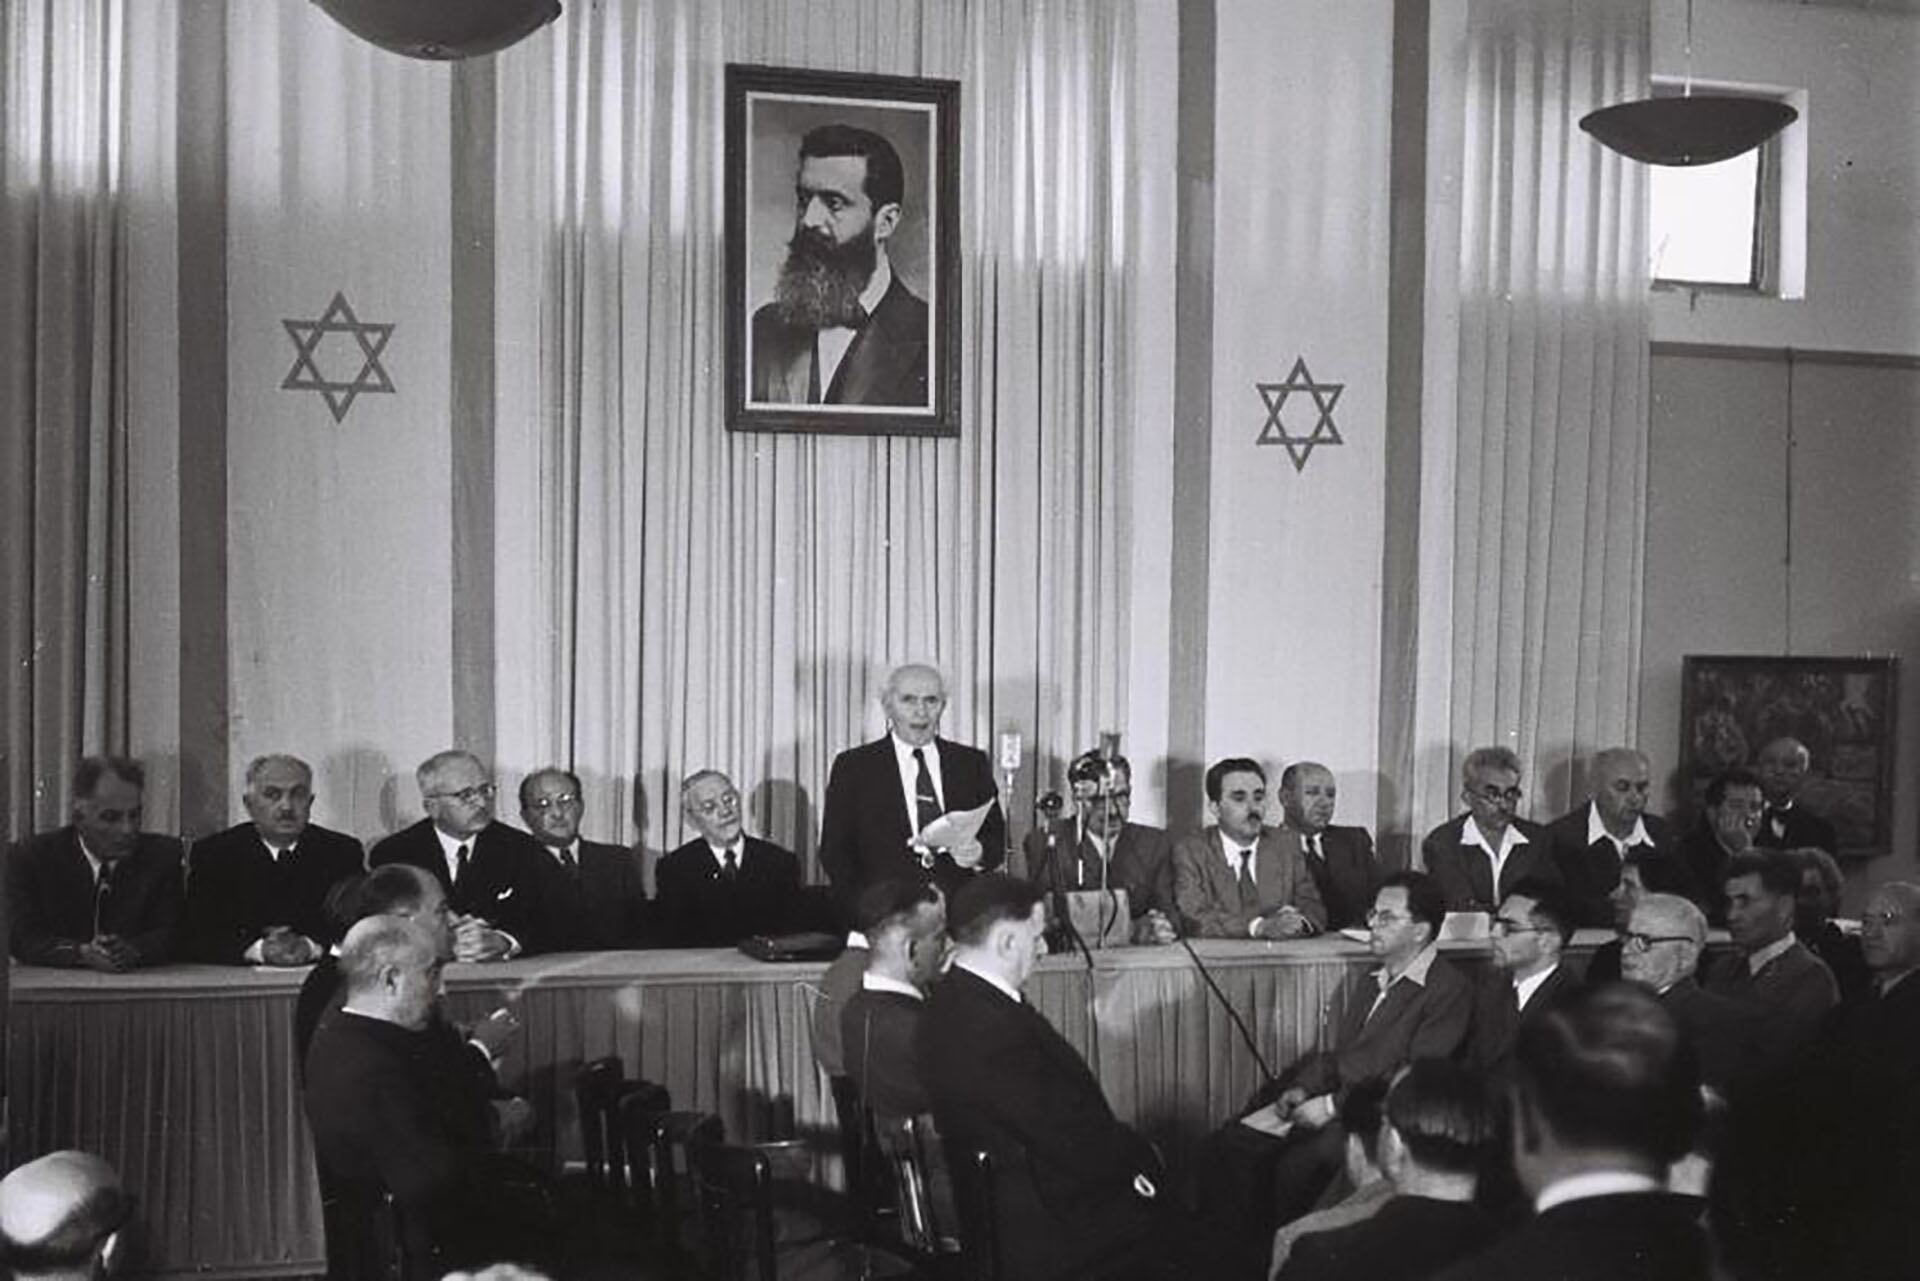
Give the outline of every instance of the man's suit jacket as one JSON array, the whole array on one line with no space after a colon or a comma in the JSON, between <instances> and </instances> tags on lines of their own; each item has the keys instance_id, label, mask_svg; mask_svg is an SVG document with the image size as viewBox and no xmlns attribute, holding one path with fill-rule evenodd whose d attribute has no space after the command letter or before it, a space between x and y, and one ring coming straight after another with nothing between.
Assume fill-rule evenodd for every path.
<instances>
[{"instance_id":1,"label":"man's suit jacket","mask_svg":"<svg viewBox=\"0 0 1920 1281\"><path fill-rule=\"evenodd\" d=\"M968 970L956 967L934 986L918 1030L916 1058L940 1134L958 1150L985 1149L993 1159L995 1204L1003 1277L1010 1281L1063 1277L1100 1277L1124 1270L1155 1245L1169 1197L1157 1157L1145 1140L1115 1118L1093 1074L1077 1053L1029 1003L1017 1002ZM1157 1195L1143 1196L1136 1179L1149 1180Z\"/></svg>"},{"instance_id":2,"label":"man's suit jacket","mask_svg":"<svg viewBox=\"0 0 1920 1281\"><path fill-rule=\"evenodd\" d=\"M95 938L96 883L75 828L69 826L17 842L8 852L6 878L12 953L23 962L70 967L79 965L79 947ZM142 966L164 962L173 957L183 902L182 853L180 842L171 837L141 832L131 853L114 863L110 889L100 902L98 933L115 935L136 948Z\"/></svg>"},{"instance_id":3,"label":"man's suit jacket","mask_svg":"<svg viewBox=\"0 0 1920 1281\"><path fill-rule=\"evenodd\" d=\"M847 1074L853 1079L864 1103L884 1116L904 1118L927 1112L931 1105L914 1053L918 1029L925 1010L925 1001L895 992L863 989L854 993L842 1012L840 1022Z\"/></svg>"},{"instance_id":4,"label":"man's suit jacket","mask_svg":"<svg viewBox=\"0 0 1920 1281\"><path fill-rule=\"evenodd\" d=\"M1726 1098L1743 1091L1755 1075L1754 1044L1761 1031L1759 1014L1755 1009L1702 989L1694 979L1686 978L1668 988L1659 998L1697 1054L1702 1082Z\"/></svg>"},{"instance_id":5,"label":"man's suit jacket","mask_svg":"<svg viewBox=\"0 0 1920 1281\"><path fill-rule=\"evenodd\" d=\"M1254 910L1241 907L1237 872L1228 865L1223 839L1217 826L1180 839L1173 851L1175 898L1181 931L1199 937L1248 938L1252 921L1287 904L1295 907L1317 932L1327 928L1327 914L1297 841L1285 840L1277 829L1264 829L1256 845L1252 862L1258 901Z\"/></svg>"},{"instance_id":6,"label":"man's suit jacket","mask_svg":"<svg viewBox=\"0 0 1920 1281\"><path fill-rule=\"evenodd\" d=\"M1501 871L1498 886L1493 884L1491 859L1480 845L1464 843L1461 837L1470 814L1464 813L1430 831L1421 845L1425 869L1440 889L1449 911L1496 911L1499 902L1516 885L1529 879L1558 883L1561 879L1550 839L1544 827L1517 817L1511 824L1527 842L1514 847Z\"/></svg>"},{"instance_id":7,"label":"man's suit jacket","mask_svg":"<svg viewBox=\"0 0 1920 1281\"><path fill-rule=\"evenodd\" d=\"M1754 1046L1762 1071L1778 1074L1789 1069L1812 1045L1829 1013L1838 1003L1838 988L1829 969L1798 940L1754 974L1745 956L1736 952L1722 956L1709 972L1706 984L1708 992L1756 1008L1763 1017L1760 1038Z\"/></svg>"},{"instance_id":8,"label":"man's suit jacket","mask_svg":"<svg viewBox=\"0 0 1920 1281\"><path fill-rule=\"evenodd\" d=\"M543 921L540 933L542 951L600 951L643 947L647 930L647 900L637 860L626 847L581 840L578 846L578 870L570 873L550 847L538 845Z\"/></svg>"},{"instance_id":9,"label":"man's suit jacket","mask_svg":"<svg viewBox=\"0 0 1920 1281\"><path fill-rule=\"evenodd\" d=\"M918 827L909 813L891 735L840 753L833 761L825 799L819 853L820 861L843 905L850 909L866 886L888 879L933 880L949 897L974 874L955 865L944 851L935 855L930 870L908 846ZM943 809L947 812L971 809L995 800L977 837L983 848L980 870L1001 867L1006 855L1006 830L990 760L979 750L936 737L933 746L939 755Z\"/></svg>"},{"instance_id":10,"label":"man's suit jacket","mask_svg":"<svg viewBox=\"0 0 1920 1281\"><path fill-rule=\"evenodd\" d=\"M1437 1274L1437 1281L1707 1281L1711 1275L1709 1242L1698 1220L1702 1208L1696 1200L1662 1191L1595 1197L1563 1203L1531 1219L1485 1251L1461 1261Z\"/></svg>"},{"instance_id":11,"label":"man's suit jacket","mask_svg":"<svg viewBox=\"0 0 1920 1281\"><path fill-rule=\"evenodd\" d=\"M1289 820L1276 829L1283 845L1290 844L1300 851L1327 913L1327 929L1363 927L1385 873L1377 860L1371 834L1362 826L1329 825L1319 833L1322 858L1316 858L1307 852L1306 834Z\"/></svg>"},{"instance_id":12,"label":"man's suit jacket","mask_svg":"<svg viewBox=\"0 0 1920 1281\"><path fill-rule=\"evenodd\" d=\"M799 892L799 865L796 855L780 846L749 836L744 838L741 866L732 881L726 880L709 844L699 837L664 855L656 869L657 913L664 942L673 947L730 947L752 935L785 933L796 906Z\"/></svg>"},{"instance_id":13,"label":"man's suit jacket","mask_svg":"<svg viewBox=\"0 0 1920 1281\"><path fill-rule=\"evenodd\" d=\"M1301 1085L1311 1095L1345 1091L1366 1080L1383 1079L1414 1058L1456 1058L1465 1042L1471 1025L1474 995L1468 979L1442 956L1435 955L1423 986L1404 975L1390 985L1377 1010L1373 1008L1379 989L1378 979L1371 973L1350 993L1331 1051L1317 1051L1302 1058L1282 1076L1285 1083Z\"/></svg>"},{"instance_id":14,"label":"man's suit jacket","mask_svg":"<svg viewBox=\"0 0 1920 1281\"><path fill-rule=\"evenodd\" d=\"M1515 1007L1515 988L1510 975L1489 965L1476 984L1473 1020L1465 1058L1468 1064L1487 1072L1503 1071L1513 1052L1520 1029L1550 1011L1575 1000L1582 992L1581 980L1563 960L1533 993L1524 1009Z\"/></svg>"},{"instance_id":15,"label":"man's suit jacket","mask_svg":"<svg viewBox=\"0 0 1920 1281\"><path fill-rule=\"evenodd\" d=\"M1755 844L1762 847L1787 849L1818 847L1832 854L1837 853L1837 833L1833 824L1823 816L1809 811L1803 803L1796 802L1783 813L1769 807L1763 814L1760 826L1755 835ZM1782 820L1783 832L1776 834L1773 823L1776 818Z\"/></svg>"},{"instance_id":16,"label":"man's suit jacket","mask_svg":"<svg viewBox=\"0 0 1920 1281\"><path fill-rule=\"evenodd\" d=\"M1678 860L1686 870L1690 891L1681 891L1701 908L1714 928L1725 928L1727 904L1725 890L1725 869L1730 856L1715 834L1708 820L1703 815L1680 839L1677 849Z\"/></svg>"},{"instance_id":17,"label":"man's suit jacket","mask_svg":"<svg viewBox=\"0 0 1920 1281\"><path fill-rule=\"evenodd\" d=\"M1810 952L1825 964L1833 975L1842 1001L1854 1000L1869 994L1873 985L1872 975L1866 964L1861 937L1844 932L1834 920L1821 921L1817 929L1797 935Z\"/></svg>"},{"instance_id":18,"label":"man's suit jacket","mask_svg":"<svg viewBox=\"0 0 1920 1281\"><path fill-rule=\"evenodd\" d=\"M772 304L757 309L753 317L753 401L780 404L814 403L929 408L928 307L895 275L866 323L859 328L830 381L813 395L817 331L786 324Z\"/></svg>"},{"instance_id":19,"label":"man's suit jacket","mask_svg":"<svg viewBox=\"0 0 1920 1281\"><path fill-rule=\"evenodd\" d=\"M1487 1211L1472 1203L1454 1203L1426 1197L1402 1195L1390 1198L1370 1217L1341 1228L1304 1235L1296 1241L1287 1265L1276 1274L1278 1281L1421 1281L1439 1268L1480 1251L1493 1241L1499 1224Z\"/></svg>"},{"instance_id":20,"label":"man's suit jacket","mask_svg":"<svg viewBox=\"0 0 1920 1281\"><path fill-rule=\"evenodd\" d=\"M1621 857L1612 841L1606 838L1588 843L1589 817L1593 804L1590 800L1547 825L1555 862L1569 895L1574 899L1581 927L1607 928L1614 922L1610 896L1620 880ZM1642 846L1633 847L1643 857L1675 858L1674 834L1669 824L1658 815L1644 814L1641 820L1652 842L1651 853Z\"/></svg>"},{"instance_id":21,"label":"man's suit jacket","mask_svg":"<svg viewBox=\"0 0 1920 1281\"><path fill-rule=\"evenodd\" d=\"M1131 915L1138 917L1155 908L1172 917L1175 911L1171 838L1162 828L1125 822L1114 844L1106 869L1107 886L1127 890ZM1035 828L1024 841L1030 881L1049 892L1101 888L1102 861L1090 838L1076 841L1077 821L1067 817L1052 824L1055 845L1049 854L1045 830Z\"/></svg>"},{"instance_id":22,"label":"man's suit jacket","mask_svg":"<svg viewBox=\"0 0 1920 1281\"><path fill-rule=\"evenodd\" d=\"M449 907L457 913L480 917L519 942L522 954L534 953L545 946L541 934L545 919L540 902L542 879L539 859L548 857L530 836L495 820L473 838L466 869L456 886L450 881L446 861L431 819L424 819L375 843L368 860L372 868L403 862L433 874L447 892Z\"/></svg>"},{"instance_id":23,"label":"man's suit jacket","mask_svg":"<svg viewBox=\"0 0 1920 1281\"><path fill-rule=\"evenodd\" d=\"M196 843L192 849L186 901L186 954L190 959L219 964L244 964L244 952L273 925L283 925L325 947L337 941L341 932L326 912L327 895L339 881L360 875L365 869L365 851L354 837L309 824L288 856L277 863L250 821Z\"/></svg>"}]
</instances>

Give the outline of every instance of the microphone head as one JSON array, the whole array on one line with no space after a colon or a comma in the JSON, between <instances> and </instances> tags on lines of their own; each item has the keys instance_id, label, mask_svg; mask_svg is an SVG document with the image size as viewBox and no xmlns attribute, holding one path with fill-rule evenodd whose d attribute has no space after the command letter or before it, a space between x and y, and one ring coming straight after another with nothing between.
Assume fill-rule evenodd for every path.
<instances>
[{"instance_id":1,"label":"microphone head","mask_svg":"<svg viewBox=\"0 0 1920 1281\"><path fill-rule=\"evenodd\" d=\"M1018 731L1000 733L998 761L1001 771L1011 774L1019 770L1023 760L1023 737Z\"/></svg>"},{"instance_id":2,"label":"microphone head","mask_svg":"<svg viewBox=\"0 0 1920 1281\"><path fill-rule=\"evenodd\" d=\"M1049 817L1057 816L1064 807L1064 800L1060 793L1049 791L1040 797L1036 803L1038 810Z\"/></svg>"},{"instance_id":3,"label":"microphone head","mask_svg":"<svg viewBox=\"0 0 1920 1281\"><path fill-rule=\"evenodd\" d=\"M1102 760L1110 763L1118 759L1120 754L1120 732L1108 730L1100 732L1098 754Z\"/></svg>"}]
</instances>

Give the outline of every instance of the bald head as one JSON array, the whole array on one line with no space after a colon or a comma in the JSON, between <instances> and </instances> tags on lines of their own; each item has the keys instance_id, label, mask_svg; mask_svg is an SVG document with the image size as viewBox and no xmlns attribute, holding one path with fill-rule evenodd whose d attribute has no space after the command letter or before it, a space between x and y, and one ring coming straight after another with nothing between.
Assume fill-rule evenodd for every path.
<instances>
[{"instance_id":1,"label":"bald head","mask_svg":"<svg viewBox=\"0 0 1920 1281\"><path fill-rule=\"evenodd\" d=\"M1862 944L1865 960L1883 988L1900 981L1920 967L1920 886L1910 882L1889 882L1876 886L1868 898L1863 919Z\"/></svg>"},{"instance_id":2,"label":"bald head","mask_svg":"<svg viewBox=\"0 0 1920 1281\"><path fill-rule=\"evenodd\" d=\"M52 1153L18 1167L0 1181L0 1250L15 1277L91 1277L103 1273L117 1233L131 1215L133 1204L111 1166L92 1154L71 1150Z\"/></svg>"},{"instance_id":3,"label":"bald head","mask_svg":"<svg viewBox=\"0 0 1920 1281\"><path fill-rule=\"evenodd\" d=\"M439 935L420 919L393 915L376 915L361 920L350 929L342 943L339 963L347 987L346 1009L403 1027L416 1029L425 1026L440 992L443 955Z\"/></svg>"}]
</instances>

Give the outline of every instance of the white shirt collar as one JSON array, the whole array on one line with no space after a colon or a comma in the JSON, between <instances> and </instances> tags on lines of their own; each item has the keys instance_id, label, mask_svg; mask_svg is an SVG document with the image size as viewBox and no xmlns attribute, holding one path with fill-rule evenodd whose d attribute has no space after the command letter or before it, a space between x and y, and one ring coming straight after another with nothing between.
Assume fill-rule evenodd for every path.
<instances>
[{"instance_id":1,"label":"white shirt collar","mask_svg":"<svg viewBox=\"0 0 1920 1281\"><path fill-rule=\"evenodd\" d=\"M868 991L889 992L919 1000L924 1000L924 994L914 985L883 975L868 971L862 975L862 989Z\"/></svg>"},{"instance_id":2,"label":"white shirt collar","mask_svg":"<svg viewBox=\"0 0 1920 1281\"><path fill-rule=\"evenodd\" d=\"M1242 849L1252 853L1256 856L1252 861L1252 866L1257 868L1258 837L1250 844L1240 844L1222 829L1216 827L1221 849L1231 871L1237 876L1240 864L1239 857Z\"/></svg>"},{"instance_id":3,"label":"white shirt collar","mask_svg":"<svg viewBox=\"0 0 1920 1281\"><path fill-rule=\"evenodd\" d=\"M1542 1213L1559 1205L1578 1200L1605 1196L1663 1191L1663 1185L1650 1175L1636 1171L1592 1171L1574 1175L1555 1181L1543 1189L1535 1199L1535 1213Z\"/></svg>"},{"instance_id":4,"label":"white shirt collar","mask_svg":"<svg viewBox=\"0 0 1920 1281\"><path fill-rule=\"evenodd\" d=\"M1404 977L1423 988L1427 982L1429 971L1437 956L1437 945L1430 943L1416 955L1399 975L1390 977L1387 967L1383 965L1372 973L1382 993L1395 981Z\"/></svg>"},{"instance_id":5,"label":"white shirt collar","mask_svg":"<svg viewBox=\"0 0 1920 1281\"><path fill-rule=\"evenodd\" d=\"M576 837L573 841L564 846L557 847L541 842L542 848L546 849L552 858L558 863L564 865L566 860L563 856L570 853L576 866L580 863L580 838Z\"/></svg>"},{"instance_id":6,"label":"white shirt collar","mask_svg":"<svg viewBox=\"0 0 1920 1281\"><path fill-rule=\"evenodd\" d=\"M937 748L937 737L920 748L915 747L890 730L888 736L894 750L898 763L903 770L910 770L916 768L912 754L917 750L922 751L930 769L936 770L939 763L939 754Z\"/></svg>"},{"instance_id":7,"label":"white shirt collar","mask_svg":"<svg viewBox=\"0 0 1920 1281\"><path fill-rule=\"evenodd\" d=\"M850 930L847 935L845 947L849 949L870 949L870 942L863 932L855 930Z\"/></svg>"},{"instance_id":8,"label":"white shirt collar","mask_svg":"<svg viewBox=\"0 0 1920 1281\"><path fill-rule=\"evenodd\" d=\"M458 849L463 845L467 847L470 859L477 848L477 835L460 838L450 836L435 825L430 826L443 852L443 858L450 883L459 873Z\"/></svg>"},{"instance_id":9,"label":"white shirt collar","mask_svg":"<svg viewBox=\"0 0 1920 1281\"><path fill-rule=\"evenodd\" d=\"M729 850L734 854L736 868L744 866L744 831L731 844L722 846L707 842L709 850L717 866L724 866L725 855Z\"/></svg>"},{"instance_id":10,"label":"white shirt collar","mask_svg":"<svg viewBox=\"0 0 1920 1281\"><path fill-rule=\"evenodd\" d=\"M965 959L957 957L952 962L951 968L964 970L994 987L1016 1003L1024 1003L1024 998L1019 990L997 975L971 965Z\"/></svg>"},{"instance_id":11,"label":"white shirt collar","mask_svg":"<svg viewBox=\"0 0 1920 1281\"><path fill-rule=\"evenodd\" d=\"M1751 954L1747 957L1749 974L1756 974L1767 965L1791 949L1797 941L1795 934L1790 930L1783 937Z\"/></svg>"},{"instance_id":12,"label":"white shirt collar","mask_svg":"<svg viewBox=\"0 0 1920 1281\"><path fill-rule=\"evenodd\" d=\"M1558 962L1553 965L1530 977L1514 981L1513 985L1516 991L1518 1007L1524 1009L1535 993L1558 969Z\"/></svg>"},{"instance_id":13,"label":"white shirt collar","mask_svg":"<svg viewBox=\"0 0 1920 1281\"><path fill-rule=\"evenodd\" d=\"M1462 832L1462 842L1479 845L1488 852L1497 864L1503 864L1514 848L1528 842L1528 838L1518 830L1517 824L1510 822L1503 831L1500 847L1497 851L1470 815L1466 820Z\"/></svg>"},{"instance_id":14,"label":"white shirt collar","mask_svg":"<svg viewBox=\"0 0 1920 1281\"><path fill-rule=\"evenodd\" d=\"M104 861L94 854L87 845L85 839L76 832L76 841L83 856L89 864L93 878L97 883Z\"/></svg>"},{"instance_id":15,"label":"white shirt collar","mask_svg":"<svg viewBox=\"0 0 1920 1281\"><path fill-rule=\"evenodd\" d=\"M1591 846L1604 838L1612 843L1623 853L1627 848L1644 845L1650 846L1654 843L1644 824L1644 817L1636 816L1635 824L1628 837L1624 842L1613 836L1607 829L1598 811L1597 803L1590 802L1587 832L1587 844Z\"/></svg>"}]
</instances>

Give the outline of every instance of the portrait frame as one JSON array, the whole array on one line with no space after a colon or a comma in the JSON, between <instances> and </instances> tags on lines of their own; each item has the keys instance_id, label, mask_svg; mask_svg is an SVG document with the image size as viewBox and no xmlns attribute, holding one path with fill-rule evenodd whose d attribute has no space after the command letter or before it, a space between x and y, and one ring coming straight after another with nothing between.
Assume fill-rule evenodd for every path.
<instances>
[{"instance_id":1,"label":"portrait frame","mask_svg":"<svg viewBox=\"0 0 1920 1281\"><path fill-rule=\"evenodd\" d=\"M732 431L957 438L960 428L959 82L730 63L725 70L725 242L727 426ZM894 283L845 345L818 342L819 332L787 318L833 312L808 303L804 288L789 289L784 264L802 212L797 195L800 138L812 127L845 124L884 136L900 158L904 197L881 239ZM872 234L882 209L873 209L867 231ZM831 373L822 387L823 352ZM825 331L845 338L848 328Z\"/></svg>"},{"instance_id":2,"label":"portrait frame","mask_svg":"<svg viewBox=\"0 0 1920 1281\"><path fill-rule=\"evenodd\" d=\"M1761 750L1773 739L1790 735L1807 745L1812 763L1798 800L1833 823L1837 836L1836 858L1868 858L1891 851L1897 704L1897 660L1891 657L1804 657L1737 655L1686 655L1683 660L1681 747L1681 794L1699 813L1705 786L1719 771L1737 766L1754 768Z\"/></svg>"}]
</instances>

